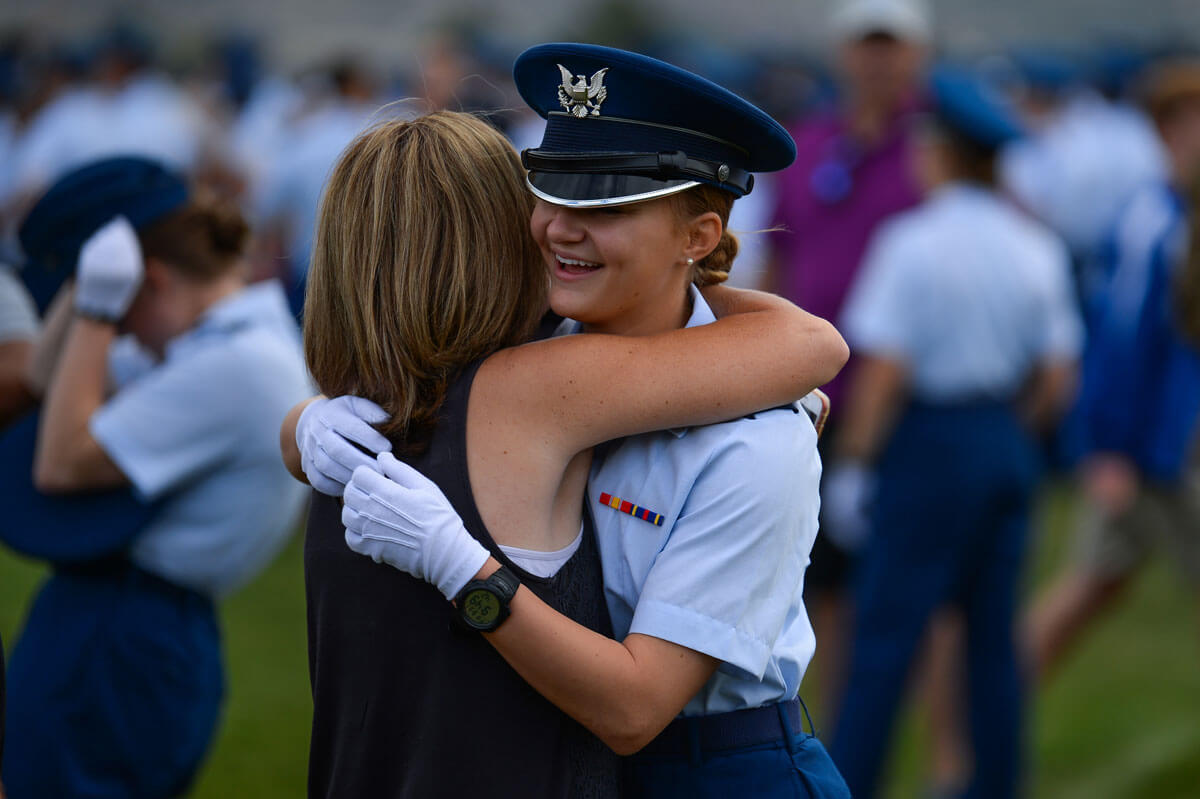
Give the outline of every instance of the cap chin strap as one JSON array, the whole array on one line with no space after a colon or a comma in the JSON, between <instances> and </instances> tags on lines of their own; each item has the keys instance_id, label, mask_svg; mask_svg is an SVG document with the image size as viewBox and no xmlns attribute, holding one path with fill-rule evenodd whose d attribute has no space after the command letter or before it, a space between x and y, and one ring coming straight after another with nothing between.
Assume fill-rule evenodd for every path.
<instances>
[{"instance_id":1,"label":"cap chin strap","mask_svg":"<svg viewBox=\"0 0 1200 799\"><path fill-rule=\"evenodd\" d=\"M749 193L753 186L755 176L746 170L707 160L692 158L682 151L653 153L557 153L526 149L521 155L523 165L528 170L552 173L585 174L619 174L643 176L661 179L698 179L708 183L714 183L741 196Z\"/></svg>"}]
</instances>

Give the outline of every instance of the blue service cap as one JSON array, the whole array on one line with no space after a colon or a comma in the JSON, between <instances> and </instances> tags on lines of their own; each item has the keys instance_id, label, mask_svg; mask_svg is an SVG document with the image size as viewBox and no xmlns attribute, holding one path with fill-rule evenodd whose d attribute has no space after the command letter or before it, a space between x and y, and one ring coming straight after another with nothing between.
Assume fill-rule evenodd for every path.
<instances>
[{"instance_id":1,"label":"blue service cap","mask_svg":"<svg viewBox=\"0 0 1200 799\"><path fill-rule=\"evenodd\" d=\"M595 45L555 43L536 46L519 55L514 66L514 79L522 98L548 123L541 146L521 153L532 192L549 203L577 207L605 206L636 202L679 192L703 183L743 196L753 188L753 172L781 170L795 160L795 145L787 131L766 113L731 92L699 76L645 55Z\"/></svg>"},{"instance_id":2,"label":"blue service cap","mask_svg":"<svg viewBox=\"0 0 1200 799\"><path fill-rule=\"evenodd\" d=\"M90 235L115 216L124 215L136 229L140 229L185 205L190 194L185 180L156 161L140 157L125 156L94 161L68 173L55 182L31 209L20 226L18 235L24 252L31 264L57 269L64 266L73 270L81 245Z\"/></svg>"},{"instance_id":3,"label":"blue service cap","mask_svg":"<svg viewBox=\"0 0 1200 799\"><path fill-rule=\"evenodd\" d=\"M989 149L994 149L1024 135L1024 131L1015 112L994 88L968 73L943 68L935 70L930 80L930 96L935 116L946 127L970 141Z\"/></svg>"},{"instance_id":4,"label":"blue service cap","mask_svg":"<svg viewBox=\"0 0 1200 799\"><path fill-rule=\"evenodd\" d=\"M68 173L55 182L31 209L19 227L18 236L27 261L22 276L39 309L44 311L62 283L74 271L80 248L90 235L115 216L124 215L137 231L185 205L189 198L189 190L184 178L153 159L124 155L91 162Z\"/></svg>"},{"instance_id":5,"label":"blue service cap","mask_svg":"<svg viewBox=\"0 0 1200 799\"><path fill-rule=\"evenodd\" d=\"M1015 48L1009 55L1012 62L1025 81L1028 87L1052 94L1062 94L1080 81L1080 68L1078 63L1066 54L1055 50L1035 47Z\"/></svg>"}]
</instances>

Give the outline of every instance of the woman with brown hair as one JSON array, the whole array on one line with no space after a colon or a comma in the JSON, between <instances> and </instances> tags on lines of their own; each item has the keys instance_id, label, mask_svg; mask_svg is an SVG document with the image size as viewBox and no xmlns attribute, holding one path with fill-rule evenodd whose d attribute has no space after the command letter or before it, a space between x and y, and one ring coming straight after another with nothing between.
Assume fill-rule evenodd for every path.
<instances>
[{"instance_id":1,"label":"woman with brown hair","mask_svg":"<svg viewBox=\"0 0 1200 799\"><path fill-rule=\"evenodd\" d=\"M517 83L540 114L555 93L567 112L553 112L544 146L524 154L536 203L531 218L534 272L550 267L550 307L596 335L565 336L496 352L452 379L427 448L404 459L433 480L432 484L388 454L354 471L340 516L336 502L317 496L310 528L309 568L316 712L313 763L345 765L343 782L318 779L318 795L377 790L386 779L412 792L463 795L492 786L512 796L611 793L611 761L580 758L595 738L572 739L586 727L619 754L639 750L687 705L714 747L735 748L733 770L748 791L835 785L839 780L807 770L820 747L797 733L795 692L811 649L811 634L798 595L815 527L817 462L814 426L793 405L723 425L711 423L789 402L834 375L847 354L833 329L775 298L693 287L723 280L737 247L725 228L732 199L750 189L752 170L779 169L795 154L787 134L760 111L705 80L636 54L577 45L549 45L526 53L517 63ZM363 422L383 422L395 412L384 388L380 414L355 397L341 397L306 409L292 461L333 494L364 458L345 439L376 451L390 449ZM461 231L459 212L506 206L507 191L490 184L479 202L440 207L446 229ZM392 759L373 782L361 782L363 748L386 748ZM309 330L349 316L328 310L320 288L310 295ZM469 754L438 755L435 745L467 733L475 744ZM331 180L324 219L340 204L344 162ZM407 581L348 552L349 547L428 582ZM399 705L409 709L403 722L362 722ZM352 354L346 374L369 375L373 359ZM439 304L435 326L472 318ZM329 673L341 695L323 711L323 681ZM606 598L620 642L605 636L601 598ZM684 791L716 773L692 769L679 782ZM668 128L664 97L689 110ZM603 461L591 466L593 445L642 432L605 448ZM328 584L332 559L345 563L338 592ZM673 763L681 725L659 753ZM452 619L487 636L447 634ZM770 743L766 757L749 763L744 749ZM593 559L597 541L604 566L603 595ZM512 192L526 197L513 155ZM436 391L437 370L415 366ZM329 735L322 719L336 718L340 734ZM471 185L437 182L456 195ZM710 779L712 791L731 787L720 779ZM395 654L377 663L380 648ZM312 557L318 539L322 564Z\"/></svg>"},{"instance_id":2,"label":"woman with brown hair","mask_svg":"<svg viewBox=\"0 0 1200 799\"><path fill-rule=\"evenodd\" d=\"M38 594L11 660L4 779L9 796L169 797L183 794L202 761L217 725L224 681L214 601L253 578L284 544L304 497L275 459L272 425L309 390L295 326L278 283L246 286L241 255L249 229L236 211L192 195L183 179L155 162L133 157L98 161L66 175L32 210L21 230L26 250L56 247L63 266L78 264L73 290L62 296L66 335L49 379L37 429L31 483L28 462L5 464L4 486L16 498L4 520L3 540L50 562L55 572ZM121 333L130 333L148 356L109 393ZM16 467L25 480L8 478Z\"/></svg>"}]
</instances>

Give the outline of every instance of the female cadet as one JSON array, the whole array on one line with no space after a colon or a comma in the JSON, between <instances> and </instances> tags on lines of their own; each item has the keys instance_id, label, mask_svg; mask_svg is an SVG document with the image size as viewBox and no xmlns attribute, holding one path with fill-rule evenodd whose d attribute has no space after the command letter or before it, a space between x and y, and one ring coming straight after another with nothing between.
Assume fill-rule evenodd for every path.
<instances>
[{"instance_id":1,"label":"female cadet","mask_svg":"<svg viewBox=\"0 0 1200 799\"><path fill-rule=\"evenodd\" d=\"M81 239L117 211L129 212L103 225L81 247L65 340L44 400L33 458L33 482L39 492L17 502L17 510L47 542L26 531L20 541L53 562L56 572L39 594L12 658L5 783L10 796L164 797L182 795L203 758L216 724L224 684L213 600L253 577L283 545L304 497L277 462L275 435L266 433L308 389L297 332L279 284L246 285L239 257L248 231L239 214L191 196L181 178L145 158L120 158L94 164L63 179L37 217L65 241ZM119 331L130 332L155 360L107 398L111 348ZM97 492L128 487L133 494ZM87 509L101 516L80 519Z\"/></svg>"},{"instance_id":2,"label":"female cadet","mask_svg":"<svg viewBox=\"0 0 1200 799\"><path fill-rule=\"evenodd\" d=\"M862 360L853 385L842 433L835 443L839 469L859 471L858 485L877 484L857 590L857 618L845 693L831 751L855 797L872 797L915 650L934 611L950 603L965 611L969 715L975 768L968 796L1010 796L1017 792L1021 698L1012 617L1037 463L1029 429L1051 420L1064 401L1083 333L1071 298L1066 248L997 195L993 182L996 150L1019 133L1007 109L967 76L939 72L930 83L935 115L917 153L917 168L930 194L922 206L897 218L878 234L842 318L843 326ZM838 512L848 517L863 512L865 492L856 492Z\"/></svg>"},{"instance_id":3,"label":"female cadet","mask_svg":"<svg viewBox=\"0 0 1200 799\"><path fill-rule=\"evenodd\" d=\"M361 136L345 153L327 185L306 306L306 348L317 383L328 392L358 391L390 409L374 420L445 490L468 523L449 554L428 561L433 589L347 550L337 501L315 496L305 546L315 713L309 787L313 795L462 795L499 788L511 796L610 796L616 785L616 762L599 743L524 683L479 636L454 633L449 603L490 556L506 565L494 580L544 602L580 622L587 643L632 666L631 651L589 630L607 627L598 562L582 501L591 445L637 430L707 421L786 400L835 374L846 353L833 328L776 299L760 297L768 312L739 314L705 328L681 332L693 267L717 246L722 228L717 213L686 211L669 198L633 213L591 214L597 251L559 251L557 288L591 298L595 318L623 335L568 337L493 353L500 344L521 342L544 306L545 265L526 226L533 205L516 155L497 132L470 116L440 112L409 122L388 123ZM655 708L643 730L620 725L596 730L619 749L666 724L715 666L703 655L681 665L680 646L646 638L636 647L643 684L629 713ZM298 428L314 485L329 487L311 467L350 447L336 435L319 439L340 408L372 410L364 400L345 398L309 405ZM800 557L785 545L771 579L797 590ZM805 421L791 436L813 481L812 425ZM678 291L666 296L638 288L667 272ZM389 440L367 427L350 435L374 449L390 448ZM538 75L560 86L560 72L551 60ZM634 60L621 72L627 88L641 62ZM636 180L648 191L665 188L654 176ZM458 744L468 730L478 731L469 753ZM704 371L715 365L723 376L714 382ZM642 327L629 328L631 304ZM800 535L799 522L777 533ZM791 424L791 411L769 415ZM653 686L668 672L680 679Z\"/></svg>"},{"instance_id":4,"label":"female cadet","mask_svg":"<svg viewBox=\"0 0 1200 799\"><path fill-rule=\"evenodd\" d=\"M476 576L457 597L459 611L531 686L623 755L644 750L634 762L634 793L658 796L845 796L845 787L818 741L800 732L797 688L815 644L800 598L803 573L816 529L818 463L814 425L795 407L787 406L723 424L644 434L611 445L590 471L586 505L595 518L608 607L619 642L599 636L555 611L464 531L464 523L433 482L385 453L378 459L384 475L361 465L345 489L346 540L354 550L438 585L452 572ZM550 306L580 323L584 331L619 335L621 340L689 325L679 340L723 327L692 283L723 281L737 244L724 230L732 200L751 189L751 170L782 169L795 154L788 134L760 110L702 78L637 54L586 45L543 45L525 52L515 64L516 83L526 101L549 121L541 148L523 153L531 190L539 199L530 226L551 273ZM541 458L539 443L564 409L594 414L604 406L573 390L561 398L543 383L532 396L493 398L494 411L517 414L522 403L551 401L551 412L529 415L537 431L518 442L529 457ZM675 356L646 363L649 383L622 414L653 404L693 401ZM695 368L704 370L728 417L734 413L729 368L713 358L723 352L696 339ZM300 431L305 458L316 468L315 455L337 443L336 432L308 422ZM788 369L790 356L777 350L740 353L735 372L748 376L762 354L774 368ZM604 361L583 365L614 379ZM564 347L607 336L550 341ZM509 524L534 531L534 520L515 518ZM471 486L487 485L471 463Z\"/></svg>"}]
</instances>

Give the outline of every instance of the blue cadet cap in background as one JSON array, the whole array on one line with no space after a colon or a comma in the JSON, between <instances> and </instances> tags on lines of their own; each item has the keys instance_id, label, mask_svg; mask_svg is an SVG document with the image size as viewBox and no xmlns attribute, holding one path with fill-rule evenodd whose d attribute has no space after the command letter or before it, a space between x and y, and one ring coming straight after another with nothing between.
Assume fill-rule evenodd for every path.
<instances>
[{"instance_id":1,"label":"blue cadet cap in background","mask_svg":"<svg viewBox=\"0 0 1200 799\"><path fill-rule=\"evenodd\" d=\"M1077 85L1082 78L1079 64L1065 53L1047 48L1024 47L1015 49L1009 53L1009 58L1025 82L1028 88L1053 95L1062 95Z\"/></svg>"},{"instance_id":2,"label":"blue cadet cap in background","mask_svg":"<svg viewBox=\"0 0 1200 799\"><path fill-rule=\"evenodd\" d=\"M974 143L989 149L995 149L1024 135L1024 131L1015 112L994 88L968 73L941 68L934 71L930 81L930 95L935 116L946 127Z\"/></svg>"},{"instance_id":3,"label":"blue cadet cap in background","mask_svg":"<svg viewBox=\"0 0 1200 799\"><path fill-rule=\"evenodd\" d=\"M795 145L787 131L766 113L729 91L697 75L644 55L595 45L556 43L536 46L523 52L514 63L514 79L522 98L548 123L541 146L521 153L532 192L548 202L577 208L631 203L676 193L703 183L743 196L753 188L752 172L781 170L795 159Z\"/></svg>"},{"instance_id":4,"label":"blue cadet cap in background","mask_svg":"<svg viewBox=\"0 0 1200 799\"><path fill-rule=\"evenodd\" d=\"M63 281L74 272L80 248L90 235L117 215L124 215L137 231L185 205L189 198L189 189L183 177L169 170L157 161L141 157L125 156L91 162L66 174L53 184L29 212L20 226L18 236L27 261L22 275L40 310L44 309Z\"/></svg>"}]
</instances>

